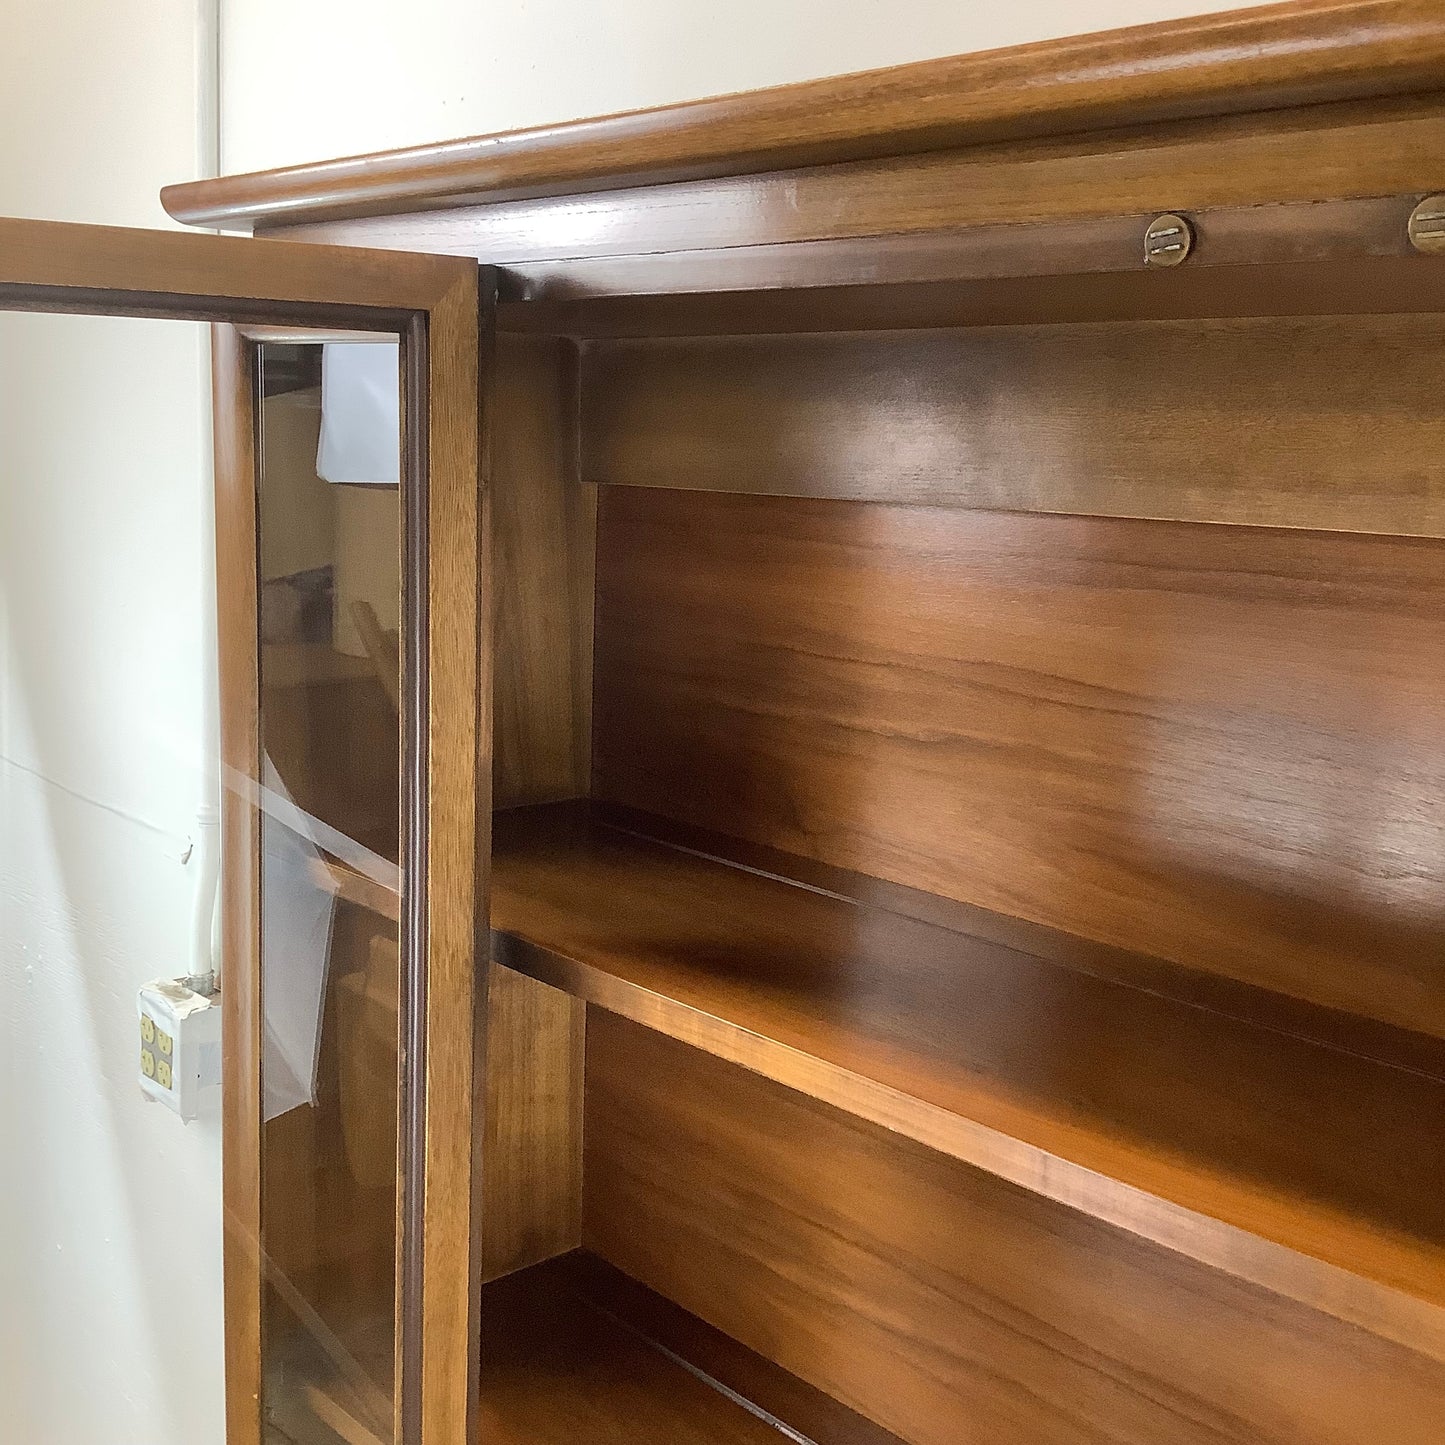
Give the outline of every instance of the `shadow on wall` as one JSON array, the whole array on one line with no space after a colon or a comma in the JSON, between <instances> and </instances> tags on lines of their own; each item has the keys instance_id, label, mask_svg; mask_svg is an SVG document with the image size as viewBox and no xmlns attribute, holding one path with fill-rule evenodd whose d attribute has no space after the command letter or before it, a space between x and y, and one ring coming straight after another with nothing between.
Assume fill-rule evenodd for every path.
<instances>
[{"instance_id":1,"label":"shadow on wall","mask_svg":"<svg viewBox=\"0 0 1445 1445\"><path fill-rule=\"evenodd\" d=\"M7 1240L5 1318L17 1326L0 1355L0 1389L16 1436L72 1445L108 1438L144 1438L173 1445L222 1436L219 1129L214 1118L185 1127L168 1109L144 1103L138 1087L136 988L147 979L188 971L193 878L183 863L200 793L203 567L208 565L209 465L202 407L203 334L199 325L43 316L0 316L0 615L4 629L0 841L0 1021L8 1064L6 1145L24 1164L0 1195L0 1235ZM75 1390L75 1360L87 1361L86 1389Z\"/></svg>"}]
</instances>

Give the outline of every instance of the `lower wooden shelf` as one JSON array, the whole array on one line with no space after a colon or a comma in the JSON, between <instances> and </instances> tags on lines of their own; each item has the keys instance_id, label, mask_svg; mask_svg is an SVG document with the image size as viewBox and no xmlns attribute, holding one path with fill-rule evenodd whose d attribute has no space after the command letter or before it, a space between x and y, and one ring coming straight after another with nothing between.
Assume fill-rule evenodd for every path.
<instances>
[{"instance_id":1,"label":"lower wooden shelf","mask_svg":"<svg viewBox=\"0 0 1445 1445\"><path fill-rule=\"evenodd\" d=\"M777 1429L592 1304L559 1285L556 1272L544 1264L497 1281L485 1289L482 1308L480 1440L492 1445L661 1445L778 1445Z\"/></svg>"},{"instance_id":2,"label":"lower wooden shelf","mask_svg":"<svg viewBox=\"0 0 1445 1445\"><path fill-rule=\"evenodd\" d=\"M1056 962L1068 949L1017 946L1040 935L1001 919L967 932L782 875L646 836L637 820L585 805L550 805L496 816L492 884L493 949L498 962L1157 1243L1445 1360L1445 1081Z\"/></svg>"},{"instance_id":3,"label":"lower wooden shelf","mask_svg":"<svg viewBox=\"0 0 1445 1445\"><path fill-rule=\"evenodd\" d=\"M593 1257L579 1252L519 1271L486 1285L482 1295L477 1440L486 1445L776 1445L785 1438L824 1445L902 1445L895 1437ZM391 1438L390 1404L373 1385L355 1383L362 1366L343 1373L316 1343L299 1331L284 1350L286 1376L268 1389L268 1415L276 1445L382 1445ZM790 1411L786 1427L768 1408Z\"/></svg>"},{"instance_id":4,"label":"lower wooden shelf","mask_svg":"<svg viewBox=\"0 0 1445 1445\"><path fill-rule=\"evenodd\" d=\"M825 1445L902 1445L895 1438L593 1257L579 1253L526 1269L489 1284L483 1292L479 1439L489 1445L777 1445L786 1438ZM787 1425L754 1400L760 1393L771 1406L791 1409Z\"/></svg>"}]
</instances>

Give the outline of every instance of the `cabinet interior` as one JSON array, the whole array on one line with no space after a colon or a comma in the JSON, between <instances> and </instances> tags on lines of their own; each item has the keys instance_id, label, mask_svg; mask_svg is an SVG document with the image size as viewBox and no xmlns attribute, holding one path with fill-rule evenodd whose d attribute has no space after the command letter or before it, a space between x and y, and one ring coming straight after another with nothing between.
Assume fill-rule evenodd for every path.
<instances>
[{"instance_id":1,"label":"cabinet interior","mask_svg":"<svg viewBox=\"0 0 1445 1445\"><path fill-rule=\"evenodd\" d=\"M1133 305L1056 321L1060 281L998 324L863 326L846 309L788 331L807 298L773 299L768 326L692 335L715 299L623 312L604 303L550 313L570 334L500 334L491 399L493 802L486 1132L482 1145L482 1439L489 1441L818 1441L1287 1441L1438 1441L1444 1352L1445 840L1445 507L1441 478L1442 319L1429 296L1368 311L1359 277L1339 311L1299 273L1294 315L1229 303L1164 317ZM341 877L357 915L396 911L365 879ZM332 1402L331 1427L348 1439L360 1413Z\"/></svg>"},{"instance_id":2,"label":"cabinet interior","mask_svg":"<svg viewBox=\"0 0 1445 1445\"><path fill-rule=\"evenodd\" d=\"M1134 315L990 325L688 335L602 303L569 315L580 337L501 336L493 461L495 703L491 1112L484 1167L489 1272L567 1288L809 1440L1296 1439L1430 1439L1440 1407L1445 1071L1441 816L1445 777L1439 409L1442 322L1430 298L1375 315L1313 291L1314 314ZM670 314L695 320L714 302L683 297ZM1291 1361L1288 1377L1250 1370L1250 1358Z\"/></svg>"}]
</instances>

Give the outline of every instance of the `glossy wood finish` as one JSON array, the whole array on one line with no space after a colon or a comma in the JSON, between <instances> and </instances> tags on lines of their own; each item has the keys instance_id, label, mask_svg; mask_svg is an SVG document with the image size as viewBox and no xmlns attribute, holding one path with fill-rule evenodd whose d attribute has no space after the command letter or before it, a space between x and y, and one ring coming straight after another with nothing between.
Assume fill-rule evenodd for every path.
<instances>
[{"instance_id":1,"label":"glossy wood finish","mask_svg":"<svg viewBox=\"0 0 1445 1445\"><path fill-rule=\"evenodd\" d=\"M544 1264L488 1285L483 1295L481 1344L481 1408L477 1433L467 1438L489 1445L734 1445L776 1445L781 1438L773 1426L703 1380L575 1291L565 1273Z\"/></svg>"},{"instance_id":2,"label":"glossy wood finish","mask_svg":"<svg viewBox=\"0 0 1445 1445\"><path fill-rule=\"evenodd\" d=\"M489 620L489 598L478 570L487 545L478 487L486 485L479 447L479 335L493 325L491 309L482 310L479 273L467 267L423 314L414 312L403 337L404 399L403 441L413 498L423 477L425 507L409 510L404 537L406 605L412 635L402 634L408 696L403 718L404 779L409 798L402 841L413 872L424 880L403 898L402 948L410 951L410 994L403 1002L403 1098L413 1106L402 1160L408 1172L409 1233L402 1245L413 1261L410 1301L403 1276L402 1311L414 1310L413 1404L423 1445L463 1439L474 1428L476 1367L473 1350L481 1262L476 1237L476 1122L482 1019L474 951L476 920L486 918L485 842L479 876L477 820L489 811L488 773L477 765L490 747L490 672L479 644ZM401 1401L407 1405L408 1373L403 1369Z\"/></svg>"},{"instance_id":3,"label":"glossy wood finish","mask_svg":"<svg viewBox=\"0 0 1445 1445\"><path fill-rule=\"evenodd\" d=\"M577 317L591 316L598 308L579 304L606 298L727 294L735 304L748 303L747 291L805 289L812 294L835 288L891 288L939 283L1145 271L1143 236L1153 216L1144 213L942 228L931 231L611 256L605 254L514 262L508 267L502 324L520 327L528 314L565 315L560 306L574 302ZM1272 274L1297 274L1304 283L1307 262L1360 261L1413 256L1407 224L1417 198L1406 196L1191 210L1188 217L1195 238L1186 275L1218 267L1270 266ZM1215 275L1209 285L1222 299L1239 286ZM1179 288L1182 277L1158 278L1154 286ZM1416 266L1413 272L1424 281L1434 269Z\"/></svg>"},{"instance_id":4,"label":"glossy wood finish","mask_svg":"<svg viewBox=\"0 0 1445 1445\"><path fill-rule=\"evenodd\" d=\"M575 446L577 379L574 350L569 344L547 339L498 337L488 407L491 416L490 573L494 603L491 652L494 741L490 765L496 806L576 796L586 790L590 766L592 559L595 543L595 490L578 485ZM481 1220L484 1273L489 1279L576 1248L580 1240L583 1004L577 999L503 970L490 971L486 1138L483 1153ZM478 958L487 956L487 934L481 931Z\"/></svg>"},{"instance_id":5,"label":"glossy wood finish","mask_svg":"<svg viewBox=\"0 0 1445 1445\"><path fill-rule=\"evenodd\" d=\"M150 231L0 217L0 307L10 310L141 316L279 325L347 325L359 330L398 331L416 314L438 312L440 321L475 288L475 271L447 257L336 249L166 231ZM438 339L446 346L453 344L445 325Z\"/></svg>"},{"instance_id":6,"label":"glossy wood finish","mask_svg":"<svg viewBox=\"0 0 1445 1445\"><path fill-rule=\"evenodd\" d=\"M1433 0L1296 0L1283 4L1068 38L638 112L167 188L162 198L170 215L194 225L242 226L275 219L414 211L479 200L603 190L643 182L657 184L1121 126L1425 90L1445 80L1445 22Z\"/></svg>"},{"instance_id":7,"label":"glossy wood finish","mask_svg":"<svg viewBox=\"0 0 1445 1445\"><path fill-rule=\"evenodd\" d=\"M583 355L582 474L599 483L1439 536L1445 535L1445 433L1434 403L1445 383L1440 318L1423 316L1039 327L868 337L789 337L761 341L721 338L594 344Z\"/></svg>"},{"instance_id":8,"label":"glossy wood finish","mask_svg":"<svg viewBox=\"0 0 1445 1445\"><path fill-rule=\"evenodd\" d=\"M451 1092L405 1078L417 1105L408 1161L410 1234L426 1236L424 1269L406 1276L416 1345L401 1383L422 1445L458 1439L468 1429L472 1395L468 1323L477 1272L471 1245L472 1076L475 1045L472 925L475 897L475 765L477 741L477 277L475 267L442 257L367 253L216 237L0 219L0 306L12 309L392 331L401 336L408 370L408 475L426 506L425 526L411 528L425 561L412 571L419 605L409 610L426 650L407 662L412 687L435 677L411 712L412 742L429 808L414 809L410 846L424 857L408 939L418 991L405 1058ZM239 1358L259 1342L259 1313L233 1296L259 1280L259 1240L243 1236L259 1219L258 1133L240 1136L255 1120L255 1103L240 1105L242 1116L227 1130L227 1143L246 1152L228 1171L224 1194L231 1215L227 1277L239 1333L228 1351L236 1389L227 1409L241 1445L259 1438L259 1367ZM221 576L254 606L255 582L240 576L254 562L254 476L245 480L255 383L241 348L222 336L216 386L218 405L232 414L218 427L218 539L225 549ZM223 978L241 994L227 1009L227 1052L241 1082L255 1083L259 1040L255 970L257 864L254 822L241 826L232 810L226 825L240 879L227 884ZM256 805L255 636L237 602L221 603L225 716L225 786ZM439 625L425 628L428 609Z\"/></svg>"},{"instance_id":9,"label":"glossy wood finish","mask_svg":"<svg viewBox=\"0 0 1445 1445\"><path fill-rule=\"evenodd\" d=\"M1445 794L1441 672L1445 551L1435 541L608 487L599 532L594 772L597 796L1407 1028L1445 1036L1445 983L1437 816Z\"/></svg>"},{"instance_id":10,"label":"glossy wood finish","mask_svg":"<svg viewBox=\"0 0 1445 1445\"><path fill-rule=\"evenodd\" d=\"M582 1053L585 1034L585 1003L509 970L492 968L488 971L481 1190L477 1211L483 1279L489 1280L576 1248L580 1242L582 1091ZM341 865L320 865L317 879L339 897L395 924L400 917L400 895ZM395 999L390 1000L391 1063L394 1068Z\"/></svg>"},{"instance_id":11,"label":"glossy wood finish","mask_svg":"<svg viewBox=\"0 0 1445 1445\"><path fill-rule=\"evenodd\" d=\"M624 1305L647 1293L634 1285L624 1301L613 1284L616 1274L596 1260L575 1256L491 1282L482 1293L481 1402L476 1439L488 1445L669 1445L770 1445L782 1438L771 1423L720 1388L690 1362L686 1364L622 1316ZM299 1387L278 1402L278 1424L297 1439L314 1439L317 1420L348 1445L384 1445L385 1427L377 1424L375 1394L308 1348L310 1340L289 1342ZM789 1381L789 1399L815 1400L818 1392L735 1344L730 1352L756 1375ZM674 1311L670 1323L691 1341L716 1333L683 1311ZM817 1435L815 1445L888 1445L892 1437L835 1435ZM828 1419L849 1415L834 1405Z\"/></svg>"},{"instance_id":12,"label":"glossy wood finish","mask_svg":"<svg viewBox=\"0 0 1445 1445\"><path fill-rule=\"evenodd\" d=\"M775 849L617 805L588 802L585 807L598 821L648 840L796 884L860 908L899 915L1023 953L1043 961L1215 1012L1236 1020L1445 1080L1445 1039L1292 998L1278 992L1184 966L1156 956L1126 951L1037 923Z\"/></svg>"},{"instance_id":13,"label":"glossy wood finish","mask_svg":"<svg viewBox=\"0 0 1445 1445\"><path fill-rule=\"evenodd\" d=\"M579 1247L581 1240L582 1106L585 1006L574 998L507 969L492 966L488 972L488 1037L487 1096L482 1164L481 1246L484 1278L490 1280Z\"/></svg>"},{"instance_id":14,"label":"glossy wood finish","mask_svg":"<svg viewBox=\"0 0 1445 1445\"><path fill-rule=\"evenodd\" d=\"M574 350L566 343L543 338L499 337L491 499L492 567L495 581L494 664L495 745L493 752L493 781L497 807L576 796L586 791L589 775L593 577L591 567L595 544L595 490L579 486L575 444L578 389Z\"/></svg>"},{"instance_id":15,"label":"glossy wood finish","mask_svg":"<svg viewBox=\"0 0 1445 1445\"><path fill-rule=\"evenodd\" d=\"M804 335L821 333L1096 324L1143 321L1319 317L1324 296L1331 316L1387 316L1445 312L1445 266L1416 257L1385 257L1376 259L1186 268L1163 274L1143 270L862 286L774 289L765 269L754 276L759 288L743 292L660 293L557 302L527 302L501 308L499 325L519 331L592 339Z\"/></svg>"},{"instance_id":16,"label":"glossy wood finish","mask_svg":"<svg viewBox=\"0 0 1445 1445\"><path fill-rule=\"evenodd\" d=\"M588 1247L734 1337L919 1445L1083 1445L1438 1445L1445 1408L1445 1366L1118 1231L596 1009L589 1026L586 1233Z\"/></svg>"},{"instance_id":17,"label":"glossy wood finish","mask_svg":"<svg viewBox=\"0 0 1445 1445\"><path fill-rule=\"evenodd\" d=\"M358 904L379 916L397 924L400 920L400 895L395 888L389 887L334 860L318 859L313 866L313 874L317 882L333 891L340 900Z\"/></svg>"},{"instance_id":18,"label":"glossy wood finish","mask_svg":"<svg viewBox=\"0 0 1445 1445\"><path fill-rule=\"evenodd\" d=\"M609 827L563 805L500 816L494 839L493 944L500 962L1100 1219L1258 1284L1445 1357L1445 1216L1436 1185L1445 1161L1445 1138L1434 1124L1445 1107L1445 1083L1252 1026L954 930L862 905Z\"/></svg>"},{"instance_id":19,"label":"glossy wood finish","mask_svg":"<svg viewBox=\"0 0 1445 1445\"><path fill-rule=\"evenodd\" d=\"M813 1445L903 1445L896 1436L822 1392L586 1251L579 1250L557 1264L568 1286L581 1297L713 1382L743 1399Z\"/></svg>"},{"instance_id":20,"label":"glossy wood finish","mask_svg":"<svg viewBox=\"0 0 1445 1445\"><path fill-rule=\"evenodd\" d=\"M511 264L499 322L508 329L589 337L726 335L1202 317L1319 316L1324 295L1331 315L1380 315L1445 310L1445 268L1414 251L1407 236L1416 194L1392 197L1190 210L1186 218L1195 238L1186 266L1162 273L1145 262L1144 241L1150 214L1073 218L895 234L614 256L596 255Z\"/></svg>"},{"instance_id":21,"label":"glossy wood finish","mask_svg":"<svg viewBox=\"0 0 1445 1445\"><path fill-rule=\"evenodd\" d=\"M275 233L315 242L396 246L477 256L554 288L570 274L592 287L602 258L653 257L657 266L644 286L677 289L680 277L716 274L718 250L736 249L727 265L735 287L745 271L761 286L779 270L777 258L755 248L864 239L878 248L886 278L894 264L887 257L925 244L921 235L982 227L1109 221L1171 209L1192 212L1423 194L1442 186L1440 156L1445 140L1445 112L1439 92L1417 97L1326 105L892 159L563 198L321 223L278 224ZM811 284L826 284L840 257L807 252L791 265L819 266ZM636 258L628 263L634 276L647 269ZM576 261L575 269L547 263Z\"/></svg>"},{"instance_id":22,"label":"glossy wood finish","mask_svg":"<svg viewBox=\"0 0 1445 1445\"><path fill-rule=\"evenodd\" d=\"M240 791L223 786L220 799L221 843L225 864L221 878L222 978L222 1195L224 1214L224 1372L227 1445L261 1445L262 1271L260 1253L262 1207L260 1066L262 1037L259 894L260 834L257 814ZM216 575L221 763L225 771L254 781L260 778L259 719L255 421L256 349L231 326L212 327L213 432L216 546Z\"/></svg>"},{"instance_id":23,"label":"glossy wood finish","mask_svg":"<svg viewBox=\"0 0 1445 1445\"><path fill-rule=\"evenodd\" d=\"M668 815L670 846L551 811L506 815L499 828L497 956L494 985L487 1134L500 1269L576 1241L579 1131L586 1148L584 1237L620 1266L914 1445L960 1441L1435 1445L1445 1357L1442 942L1441 559L1439 525L1433 318L1445 310L1445 266L1407 251L1402 222L1418 196L1445 187L1445 18L1423 0L1328 0L1035 48L173 192L176 209L308 239L444 250L499 265L497 369L483 379L497 480L483 495L497 532L482 608L496 607L497 798L510 804L586 791ZM590 1439L599 1401L650 1424L649 1366L623 1354L621 1393L573 1311L545 1327L555 1352L513 1398L547 1402L533 1429ZM1143 271L1139 241L1150 213L1181 210L1200 233L1192 263L1165 277ZM587 480L643 484L602 487L593 668L591 501L571 445L580 399ZM580 376L567 338L760 335L786 340L587 347ZM591 1008L587 1118L578 1105L583 1007ZM800 333L907 329L930 335L811 338ZM488 1343L503 1366L525 1330Z\"/></svg>"}]
</instances>

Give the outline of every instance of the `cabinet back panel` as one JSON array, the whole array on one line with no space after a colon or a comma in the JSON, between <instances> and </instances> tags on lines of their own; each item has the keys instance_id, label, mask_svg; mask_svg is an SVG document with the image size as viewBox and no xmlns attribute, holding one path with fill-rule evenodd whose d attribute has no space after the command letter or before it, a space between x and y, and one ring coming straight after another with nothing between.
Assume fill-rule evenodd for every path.
<instances>
[{"instance_id":1,"label":"cabinet back panel","mask_svg":"<svg viewBox=\"0 0 1445 1445\"><path fill-rule=\"evenodd\" d=\"M1420 315L1027 326L868 336L713 337L590 344L583 360L582 469L590 482L1438 536L1445 530L1445 317Z\"/></svg>"},{"instance_id":2,"label":"cabinet back panel","mask_svg":"<svg viewBox=\"0 0 1445 1445\"><path fill-rule=\"evenodd\" d=\"M597 562L594 788L599 797L1397 1024L1445 1036L1445 545L1425 540L618 487L603 488Z\"/></svg>"},{"instance_id":3,"label":"cabinet back panel","mask_svg":"<svg viewBox=\"0 0 1445 1445\"><path fill-rule=\"evenodd\" d=\"M1221 1445L1438 1445L1445 1408L1445 1372L1439 1364L1096 1222L642 1027L593 1008L588 1025L583 1242L609 1262L915 1445Z\"/></svg>"}]
</instances>

